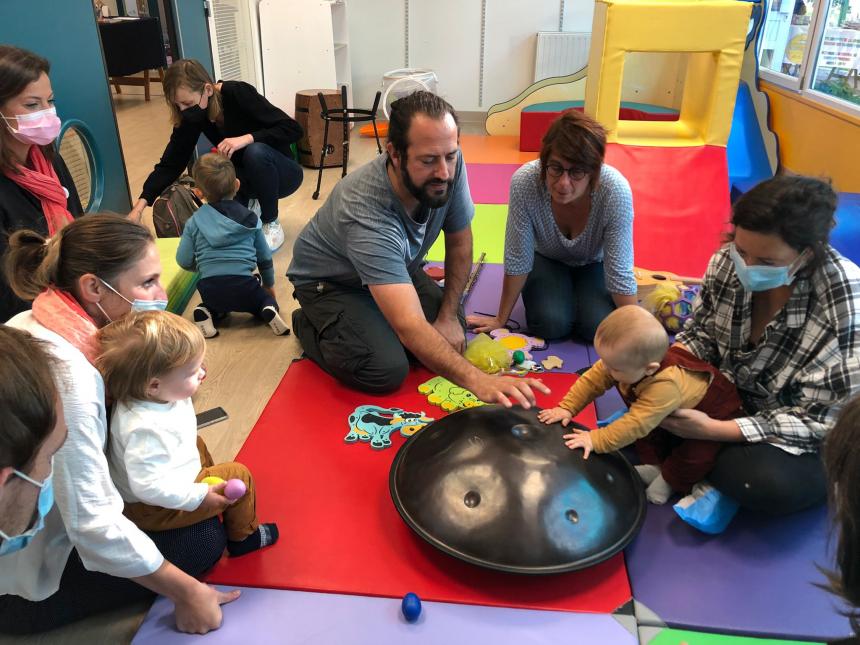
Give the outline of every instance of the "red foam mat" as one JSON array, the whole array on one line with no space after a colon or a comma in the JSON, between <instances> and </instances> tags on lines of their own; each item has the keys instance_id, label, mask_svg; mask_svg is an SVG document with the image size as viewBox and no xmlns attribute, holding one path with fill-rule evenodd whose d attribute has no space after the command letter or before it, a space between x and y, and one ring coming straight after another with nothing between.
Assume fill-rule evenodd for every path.
<instances>
[{"instance_id":1,"label":"red foam mat","mask_svg":"<svg viewBox=\"0 0 860 645\"><path fill-rule=\"evenodd\" d=\"M428 600L499 606L608 613L630 600L631 594L622 554L584 571L553 576L531 577L488 571L459 561L430 547L407 527L395 510L388 491L388 472L397 448L405 440L395 433L392 448L375 452L367 444L345 445L348 415L360 404L374 404L426 412L437 419L445 414L417 392L417 385L432 376L428 371L414 367L401 390L387 397L366 395L344 388L307 359L292 364L237 458L255 474L258 493L258 515L262 521L278 521L281 537L278 545L237 559L223 558L208 578L211 583L397 597L411 591ZM577 377L572 374L543 374L542 379L554 392L548 396L539 395L539 403L546 408L559 400ZM577 420L593 427L596 420L591 406Z\"/></svg>"},{"instance_id":2,"label":"red foam mat","mask_svg":"<svg viewBox=\"0 0 860 645\"><path fill-rule=\"evenodd\" d=\"M636 266L652 270L668 271L685 276L702 277L711 256L719 247L723 233L728 229L730 206L726 148L717 146L685 147L653 147L607 144L606 162L620 171L631 183L634 205L634 259Z\"/></svg>"}]
</instances>

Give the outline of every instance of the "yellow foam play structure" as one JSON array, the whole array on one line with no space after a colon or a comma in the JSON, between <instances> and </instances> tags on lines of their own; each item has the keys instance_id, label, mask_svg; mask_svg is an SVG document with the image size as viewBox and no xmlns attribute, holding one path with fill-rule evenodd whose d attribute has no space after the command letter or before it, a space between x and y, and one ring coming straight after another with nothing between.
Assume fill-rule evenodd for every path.
<instances>
[{"instance_id":1,"label":"yellow foam play structure","mask_svg":"<svg viewBox=\"0 0 860 645\"><path fill-rule=\"evenodd\" d=\"M609 129L608 142L620 142L631 145L676 146L726 145L728 141L750 14L750 4L735 0L596 0L585 105L586 111ZM625 60L630 52L659 52L689 53L679 121L621 121L618 117Z\"/></svg>"}]
</instances>

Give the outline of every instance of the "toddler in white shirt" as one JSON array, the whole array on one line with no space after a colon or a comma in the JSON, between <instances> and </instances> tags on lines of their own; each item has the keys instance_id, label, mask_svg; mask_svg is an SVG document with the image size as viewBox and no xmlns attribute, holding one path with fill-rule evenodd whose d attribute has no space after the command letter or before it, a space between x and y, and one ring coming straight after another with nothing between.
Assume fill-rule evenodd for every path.
<instances>
[{"instance_id":1,"label":"toddler in white shirt","mask_svg":"<svg viewBox=\"0 0 860 645\"><path fill-rule=\"evenodd\" d=\"M109 464L112 478L125 503L124 513L143 530L158 531L189 526L218 515L223 515L228 541L227 549L231 556L239 556L275 543L279 537L276 523L260 524L256 515L254 481L246 466L235 462L215 464L203 440L197 434L196 417L191 399L205 377L205 339L193 323L166 311L133 312L99 330L101 351L96 364L103 376L107 392L114 402L110 426ZM241 479L248 491L233 502L225 496L226 480ZM225 482L211 485L201 481L208 477L218 477Z\"/></svg>"}]
</instances>

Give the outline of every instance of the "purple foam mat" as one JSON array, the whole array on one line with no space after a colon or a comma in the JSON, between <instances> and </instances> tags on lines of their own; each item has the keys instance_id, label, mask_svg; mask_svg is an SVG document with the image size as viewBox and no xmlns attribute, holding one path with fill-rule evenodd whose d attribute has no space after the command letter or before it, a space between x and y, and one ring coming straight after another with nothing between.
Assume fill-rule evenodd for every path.
<instances>
[{"instance_id":1,"label":"purple foam mat","mask_svg":"<svg viewBox=\"0 0 860 645\"><path fill-rule=\"evenodd\" d=\"M467 163L467 173L473 202L477 204L507 204L509 197L509 188L511 176L521 166L517 164L487 164Z\"/></svg>"},{"instance_id":2,"label":"purple foam mat","mask_svg":"<svg viewBox=\"0 0 860 645\"><path fill-rule=\"evenodd\" d=\"M551 355L557 356L564 362L561 368L554 369L553 372L566 373L572 374L591 365L590 358L586 345L572 340L565 340L563 341L550 341L546 350L536 351L532 352L535 361L539 362ZM565 393L559 393L560 398Z\"/></svg>"},{"instance_id":3,"label":"purple foam mat","mask_svg":"<svg viewBox=\"0 0 860 645\"><path fill-rule=\"evenodd\" d=\"M594 401L596 414L599 421L606 420L620 410L626 410L626 406L616 388L612 388ZM591 344L587 346L589 354L589 365L593 364L600 358Z\"/></svg>"},{"instance_id":4,"label":"purple foam mat","mask_svg":"<svg viewBox=\"0 0 860 645\"><path fill-rule=\"evenodd\" d=\"M204 636L181 634L175 630L172 603L162 597L156 600L133 641L137 645L156 643L160 645L205 642L234 645L247 642L257 644L323 644L378 645L407 643L434 645L441 643L492 643L496 645L513 645L522 643L554 645L569 642L624 644L635 645L637 639L609 615L489 607L430 602L423 603L421 615L416 623L407 623L400 612L400 599L252 588L242 588L242 596L236 601L223 607L223 624L221 628Z\"/></svg>"},{"instance_id":5,"label":"purple foam mat","mask_svg":"<svg viewBox=\"0 0 860 645\"><path fill-rule=\"evenodd\" d=\"M830 594L814 585L826 581L815 565L833 567L827 551L827 515L824 506L783 517L775 517L740 511L723 535L707 536L681 521L674 512L670 504L663 506L649 505L645 522L637 538L626 550L626 561L634 598L648 610L637 609L639 624L659 625L661 621L671 627L743 635L806 640L829 640L849 636L851 632L847 619L839 614L840 603Z\"/></svg>"},{"instance_id":6,"label":"purple foam mat","mask_svg":"<svg viewBox=\"0 0 860 645\"><path fill-rule=\"evenodd\" d=\"M481 269L476 282L473 286L464 304L464 309L467 314L476 313L482 313L494 316L498 311L499 302L504 275L503 264L484 264ZM519 297L509 318L524 328L526 321L522 299Z\"/></svg>"},{"instance_id":7,"label":"purple foam mat","mask_svg":"<svg viewBox=\"0 0 860 645\"><path fill-rule=\"evenodd\" d=\"M465 314L480 313L494 316L497 312L504 274L503 265L495 264L484 264L477 280L464 305ZM550 355L556 355L564 361L563 367L553 371L564 373L573 373L592 364L588 348L585 344L571 340L557 342L551 341L547 349L533 352L535 360L539 361ZM511 315L512 327L525 328L526 318L521 298L519 297ZM444 266L439 262L429 262L428 266Z\"/></svg>"},{"instance_id":8,"label":"purple foam mat","mask_svg":"<svg viewBox=\"0 0 860 645\"><path fill-rule=\"evenodd\" d=\"M480 313L495 315L498 310L499 300L504 273L503 265L495 264L484 264L478 278L469 295L464 305L464 309L467 314ZM564 361L563 367L555 371L563 373L573 373L582 368L591 365L590 358L587 348L584 344L570 340L556 342L550 342L547 350L533 352L535 359L539 361L550 355L556 355ZM519 297L510 317L513 327L525 328L526 319L522 301ZM433 266L441 266L441 263L428 263Z\"/></svg>"}]
</instances>

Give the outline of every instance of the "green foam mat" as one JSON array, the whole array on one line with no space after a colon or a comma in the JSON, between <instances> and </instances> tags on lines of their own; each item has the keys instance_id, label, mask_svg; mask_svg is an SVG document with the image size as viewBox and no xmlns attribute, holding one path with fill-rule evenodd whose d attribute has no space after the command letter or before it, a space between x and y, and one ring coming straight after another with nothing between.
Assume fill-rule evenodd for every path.
<instances>
[{"instance_id":1,"label":"green foam mat","mask_svg":"<svg viewBox=\"0 0 860 645\"><path fill-rule=\"evenodd\" d=\"M168 296L168 311L181 315L185 309L194 292L199 277L197 273L187 271L178 266L175 259L180 238L157 238L156 243L159 253L162 266L162 272L161 281Z\"/></svg>"},{"instance_id":2,"label":"green foam mat","mask_svg":"<svg viewBox=\"0 0 860 645\"><path fill-rule=\"evenodd\" d=\"M484 260L486 263L501 264L504 260L504 248L506 221L508 208L506 204L497 205L475 204L475 216L472 221L473 245L473 260L477 261L483 251L486 255ZM444 260L444 235L440 235L428 252L427 260L439 262Z\"/></svg>"},{"instance_id":3,"label":"green foam mat","mask_svg":"<svg viewBox=\"0 0 860 645\"><path fill-rule=\"evenodd\" d=\"M777 639L725 635L664 628L640 628L640 642L644 645L819 645L809 641L792 641Z\"/></svg>"}]
</instances>

